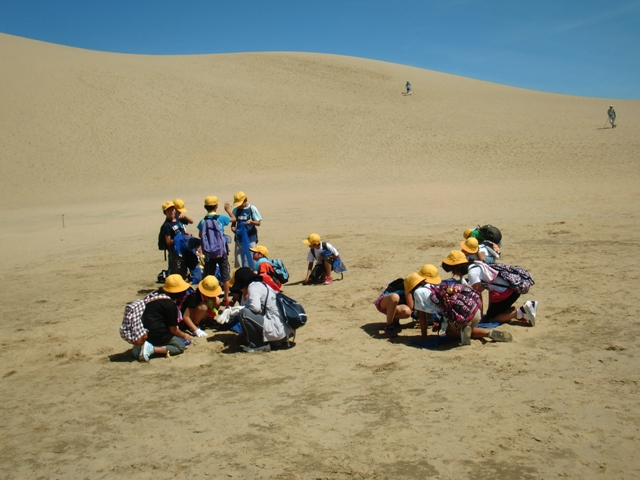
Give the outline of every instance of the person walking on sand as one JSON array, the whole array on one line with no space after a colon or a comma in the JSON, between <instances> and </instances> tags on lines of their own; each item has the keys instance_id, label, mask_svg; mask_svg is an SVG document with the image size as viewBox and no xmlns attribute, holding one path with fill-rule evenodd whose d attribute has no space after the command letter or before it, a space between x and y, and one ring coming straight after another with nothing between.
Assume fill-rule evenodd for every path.
<instances>
[{"instance_id":1,"label":"person walking on sand","mask_svg":"<svg viewBox=\"0 0 640 480\"><path fill-rule=\"evenodd\" d=\"M612 105L611 104L607 112L608 116L609 123L610 123L612 128L614 128L616 127L615 123L616 117L616 113Z\"/></svg>"},{"instance_id":2,"label":"person walking on sand","mask_svg":"<svg viewBox=\"0 0 640 480\"><path fill-rule=\"evenodd\" d=\"M406 95L412 95L412 87L409 81L407 81L406 84Z\"/></svg>"}]
</instances>

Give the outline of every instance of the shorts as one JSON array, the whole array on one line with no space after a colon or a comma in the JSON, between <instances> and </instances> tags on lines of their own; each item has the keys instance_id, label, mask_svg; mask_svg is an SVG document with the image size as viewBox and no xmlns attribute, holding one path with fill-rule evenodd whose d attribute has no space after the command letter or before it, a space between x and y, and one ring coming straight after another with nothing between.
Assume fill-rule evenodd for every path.
<instances>
[{"instance_id":1,"label":"shorts","mask_svg":"<svg viewBox=\"0 0 640 480\"><path fill-rule=\"evenodd\" d=\"M228 259L228 254L223 257L211 258L205 261L204 270L204 276L210 275L214 275L216 270L216 265L218 265L220 269L221 282L223 283L231 280L230 271L230 265Z\"/></svg>"},{"instance_id":2,"label":"shorts","mask_svg":"<svg viewBox=\"0 0 640 480\"><path fill-rule=\"evenodd\" d=\"M382 293L374 302L373 302L377 310L381 313L385 314L387 313L386 310L382 309L380 303L381 305L381 302L387 294Z\"/></svg>"},{"instance_id":3,"label":"shorts","mask_svg":"<svg viewBox=\"0 0 640 480\"><path fill-rule=\"evenodd\" d=\"M512 290L510 295L505 299L501 301L497 302L491 302L489 307L486 313L485 321L489 321L493 318L508 311L519 298L520 294Z\"/></svg>"}]
</instances>

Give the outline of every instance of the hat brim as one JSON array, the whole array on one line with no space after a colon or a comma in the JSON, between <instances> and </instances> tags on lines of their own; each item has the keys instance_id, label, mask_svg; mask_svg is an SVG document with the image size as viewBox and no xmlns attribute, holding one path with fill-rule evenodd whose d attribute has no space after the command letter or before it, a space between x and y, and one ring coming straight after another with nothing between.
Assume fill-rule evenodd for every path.
<instances>
[{"instance_id":1,"label":"hat brim","mask_svg":"<svg viewBox=\"0 0 640 480\"><path fill-rule=\"evenodd\" d=\"M428 283L433 284L439 284L442 282L441 277L437 276L438 277L425 277L425 281Z\"/></svg>"},{"instance_id":2,"label":"hat brim","mask_svg":"<svg viewBox=\"0 0 640 480\"><path fill-rule=\"evenodd\" d=\"M240 200L233 203L233 206L237 206L236 207L241 205L246 201L247 197L245 197Z\"/></svg>"},{"instance_id":3,"label":"hat brim","mask_svg":"<svg viewBox=\"0 0 640 480\"><path fill-rule=\"evenodd\" d=\"M185 291L191 287L191 285L185 281L183 279L183 283L174 287L167 288L163 287L162 291L169 293L180 293Z\"/></svg>"},{"instance_id":4,"label":"hat brim","mask_svg":"<svg viewBox=\"0 0 640 480\"><path fill-rule=\"evenodd\" d=\"M443 263L451 266L459 265L461 264L468 263L468 259L467 261L466 258L464 260L460 259L462 260L456 262L452 261L449 260L449 258L445 258L443 261Z\"/></svg>"},{"instance_id":5,"label":"hat brim","mask_svg":"<svg viewBox=\"0 0 640 480\"><path fill-rule=\"evenodd\" d=\"M187 211L187 209L185 208L180 209L180 208L175 207L177 211L179 211L181 213L186 213Z\"/></svg>"},{"instance_id":6,"label":"hat brim","mask_svg":"<svg viewBox=\"0 0 640 480\"><path fill-rule=\"evenodd\" d=\"M306 245L309 246L312 244L308 241L310 240L305 239L301 241Z\"/></svg>"},{"instance_id":7,"label":"hat brim","mask_svg":"<svg viewBox=\"0 0 640 480\"><path fill-rule=\"evenodd\" d=\"M466 241L463 241L459 243L463 252L467 252L471 254L474 254L478 252L479 250L479 246L478 248L477 246L475 250L471 250L466 243Z\"/></svg>"},{"instance_id":8,"label":"hat brim","mask_svg":"<svg viewBox=\"0 0 640 480\"><path fill-rule=\"evenodd\" d=\"M201 283L198 287L199 291L205 296L210 297L217 297L222 293L222 289L219 285L216 289L212 290L205 289Z\"/></svg>"}]
</instances>

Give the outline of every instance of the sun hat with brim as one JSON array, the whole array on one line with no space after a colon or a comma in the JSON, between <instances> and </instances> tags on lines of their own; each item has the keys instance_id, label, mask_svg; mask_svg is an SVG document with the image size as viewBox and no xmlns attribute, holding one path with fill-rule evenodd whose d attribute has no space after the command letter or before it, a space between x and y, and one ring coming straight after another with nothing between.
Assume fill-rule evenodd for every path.
<instances>
[{"instance_id":1,"label":"sun hat with brim","mask_svg":"<svg viewBox=\"0 0 640 480\"><path fill-rule=\"evenodd\" d=\"M303 243L308 246L321 243L321 238L318 233L313 233L308 236L308 238L303 240Z\"/></svg>"},{"instance_id":2,"label":"sun hat with brim","mask_svg":"<svg viewBox=\"0 0 640 480\"><path fill-rule=\"evenodd\" d=\"M174 203L170 201L167 201L162 204L162 210L163 212L167 210L169 208L174 207Z\"/></svg>"},{"instance_id":3,"label":"sun hat with brim","mask_svg":"<svg viewBox=\"0 0 640 480\"><path fill-rule=\"evenodd\" d=\"M463 252L471 254L474 254L478 252L479 248L477 239L472 237L468 237L465 241L460 242L461 247Z\"/></svg>"},{"instance_id":4,"label":"sun hat with brim","mask_svg":"<svg viewBox=\"0 0 640 480\"><path fill-rule=\"evenodd\" d=\"M465 239L469 238L471 234L473 231L473 229L469 228L465 230L464 229L463 236Z\"/></svg>"},{"instance_id":5,"label":"sun hat with brim","mask_svg":"<svg viewBox=\"0 0 640 480\"><path fill-rule=\"evenodd\" d=\"M250 284L255 281L261 281L262 277L254 273L250 268L246 267L240 267L236 272L234 278L234 283L231 289L232 292L237 293Z\"/></svg>"},{"instance_id":6,"label":"sun hat with brim","mask_svg":"<svg viewBox=\"0 0 640 480\"><path fill-rule=\"evenodd\" d=\"M257 245L254 247L249 248L250 251L259 253L263 255L264 257L268 257L269 253L267 248L265 246L261 245Z\"/></svg>"},{"instance_id":7,"label":"sun hat with brim","mask_svg":"<svg viewBox=\"0 0 640 480\"><path fill-rule=\"evenodd\" d=\"M409 293L417 287L417 286L425 281L425 278L417 272L413 272L407 276L404 280L404 288L405 294Z\"/></svg>"},{"instance_id":8,"label":"sun hat with brim","mask_svg":"<svg viewBox=\"0 0 640 480\"><path fill-rule=\"evenodd\" d=\"M169 293L178 293L183 292L190 288L190 284L185 281L180 274L173 274L166 277L164 285L162 291Z\"/></svg>"},{"instance_id":9,"label":"sun hat with brim","mask_svg":"<svg viewBox=\"0 0 640 480\"><path fill-rule=\"evenodd\" d=\"M441 283L441 279L438 273L437 267L431 264L425 264L418 273L423 277L425 281L431 284L437 284Z\"/></svg>"},{"instance_id":10,"label":"sun hat with brim","mask_svg":"<svg viewBox=\"0 0 640 480\"><path fill-rule=\"evenodd\" d=\"M239 191L234 194L234 201L233 205L235 206L239 206L244 203L247 197L245 193L243 191Z\"/></svg>"},{"instance_id":11,"label":"sun hat with brim","mask_svg":"<svg viewBox=\"0 0 640 480\"><path fill-rule=\"evenodd\" d=\"M219 204L218 198L215 196L207 196L204 201L204 206L215 206Z\"/></svg>"},{"instance_id":12,"label":"sun hat with brim","mask_svg":"<svg viewBox=\"0 0 640 480\"><path fill-rule=\"evenodd\" d=\"M198 288L202 295L209 297L218 297L222 292L218 279L214 276L208 275L198 284Z\"/></svg>"},{"instance_id":13,"label":"sun hat with brim","mask_svg":"<svg viewBox=\"0 0 640 480\"><path fill-rule=\"evenodd\" d=\"M451 265L458 265L468 263L467 259L465 255L462 251L458 250L453 250L443 261L444 264Z\"/></svg>"},{"instance_id":14,"label":"sun hat with brim","mask_svg":"<svg viewBox=\"0 0 640 480\"><path fill-rule=\"evenodd\" d=\"M186 213L187 211L184 201L182 199L176 198L173 202L174 205L177 210L182 213Z\"/></svg>"}]
</instances>

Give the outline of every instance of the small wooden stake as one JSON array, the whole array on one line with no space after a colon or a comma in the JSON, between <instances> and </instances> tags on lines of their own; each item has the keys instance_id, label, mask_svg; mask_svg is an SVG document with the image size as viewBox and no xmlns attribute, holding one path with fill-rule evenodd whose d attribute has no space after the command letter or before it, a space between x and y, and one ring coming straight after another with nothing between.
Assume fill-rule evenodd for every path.
<instances>
[{"instance_id":1,"label":"small wooden stake","mask_svg":"<svg viewBox=\"0 0 640 480\"><path fill-rule=\"evenodd\" d=\"M64 220L65 215L63 214L62 213L62 218L63 228L65 228L65 218Z\"/></svg>"}]
</instances>

